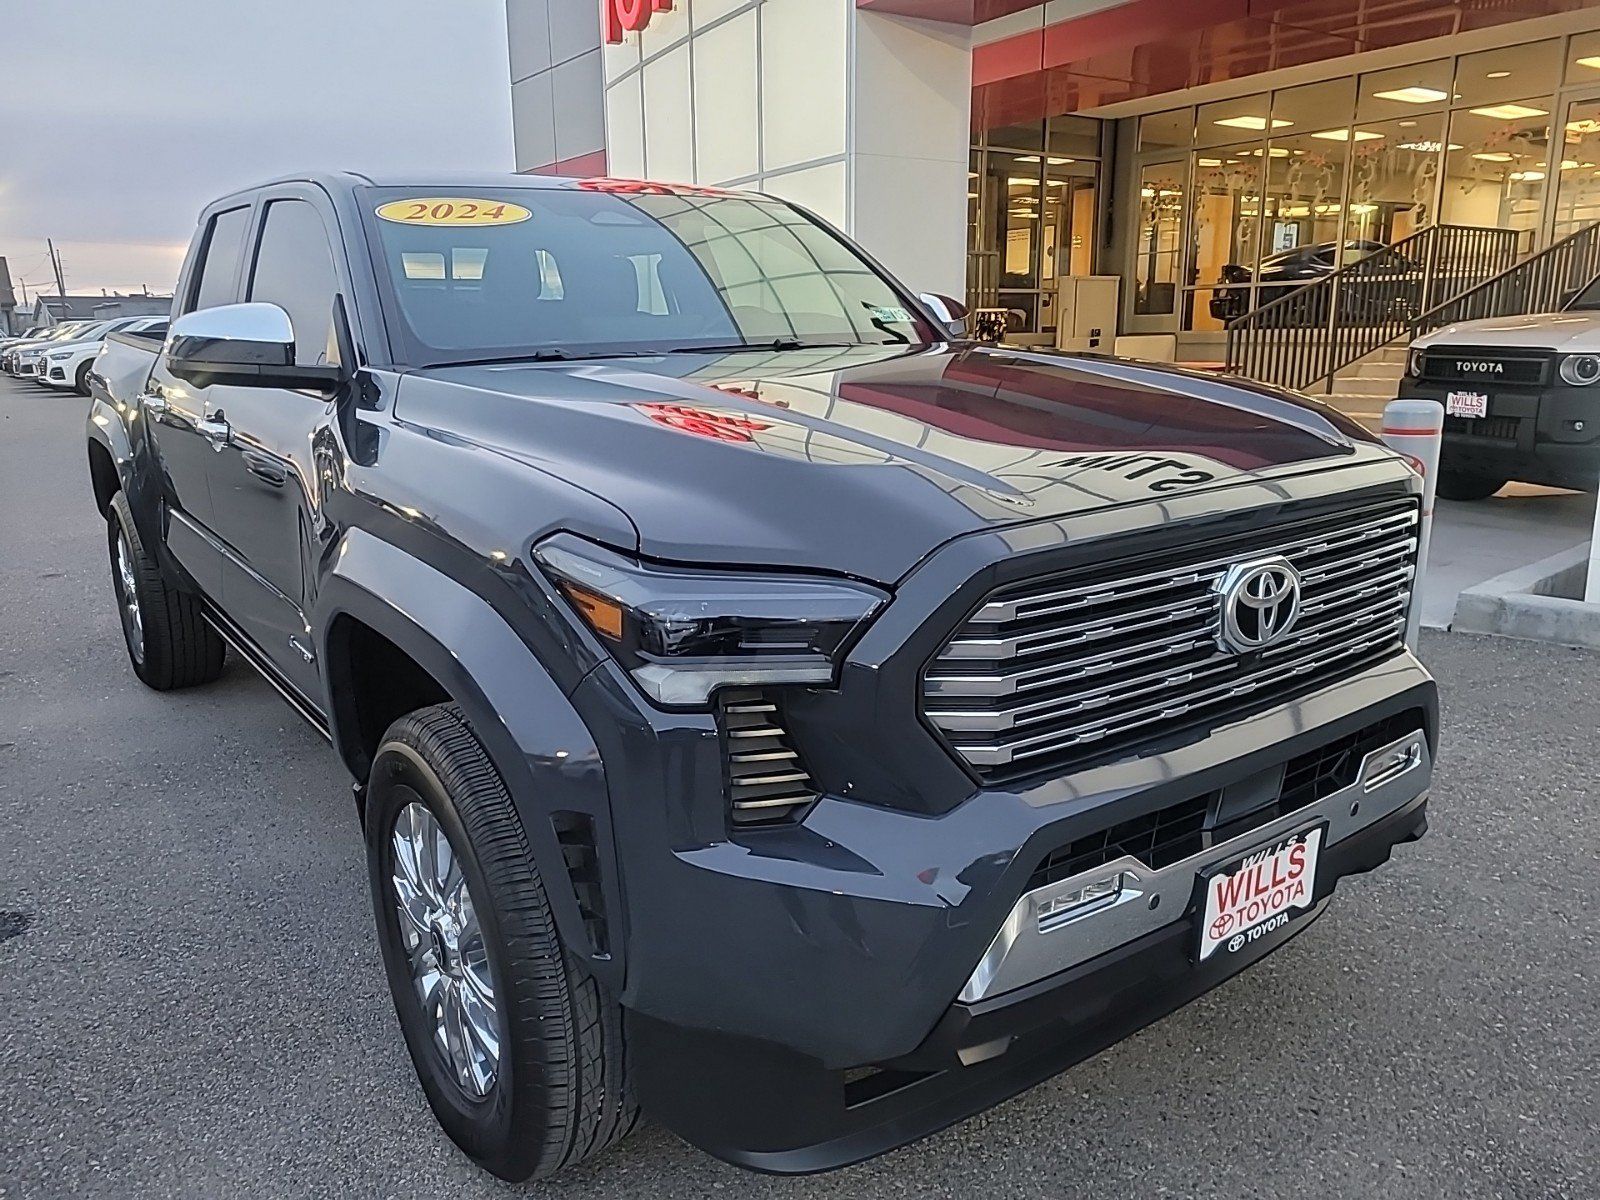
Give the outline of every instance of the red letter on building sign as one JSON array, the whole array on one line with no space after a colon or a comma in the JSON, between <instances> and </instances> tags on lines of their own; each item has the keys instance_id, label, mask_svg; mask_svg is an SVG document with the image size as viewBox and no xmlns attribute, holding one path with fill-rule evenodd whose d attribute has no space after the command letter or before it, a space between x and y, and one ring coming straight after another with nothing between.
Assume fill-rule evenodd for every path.
<instances>
[{"instance_id":1,"label":"red letter on building sign","mask_svg":"<svg viewBox=\"0 0 1600 1200\"><path fill-rule=\"evenodd\" d=\"M640 31L648 26L652 13L670 11L672 6L672 0L601 0L603 29L606 42L615 44L622 42L626 33Z\"/></svg>"}]
</instances>

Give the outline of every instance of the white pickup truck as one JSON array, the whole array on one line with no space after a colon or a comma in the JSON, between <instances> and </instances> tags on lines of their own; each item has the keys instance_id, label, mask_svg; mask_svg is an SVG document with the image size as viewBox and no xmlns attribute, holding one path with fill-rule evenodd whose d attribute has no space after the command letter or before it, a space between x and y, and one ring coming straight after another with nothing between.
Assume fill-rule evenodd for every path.
<instances>
[{"instance_id":1,"label":"white pickup truck","mask_svg":"<svg viewBox=\"0 0 1600 1200\"><path fill-rule=\"evenodd\" d=\"M1440 497L1475 501L1493 495L1511 480L1593 491L1600 480L1600 287L1591 284L1560 312L1503 317L1452 324L1415 340L1411 345L1400 395L1438 399L1447 409L1438 486Z\"/></svg>"}]
</instances>

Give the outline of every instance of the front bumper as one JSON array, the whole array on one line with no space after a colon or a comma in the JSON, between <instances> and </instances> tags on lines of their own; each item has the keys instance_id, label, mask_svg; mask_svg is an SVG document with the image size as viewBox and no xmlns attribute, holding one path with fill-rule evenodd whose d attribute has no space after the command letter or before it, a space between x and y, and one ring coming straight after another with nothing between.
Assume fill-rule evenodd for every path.
<instances>
[{"instance_id":1,"label":"front bumper","mask_svg":"<svg viewBox=\"0 0 1600 1200\"><path fill-rule=\"evenodd\" d=\"M829 1071L812 1060L768 1043L680 1028L630 1013L640 1098L654 1117L719 1158L747 1168L781 1174L811 1173L844 1166L914 1141L991 1107L1100 1052L1235 975L1301 933L1325 910L1339 881L1384 864L1395 846L1419 839L1427 829L1426 794L1420 794L1325 850L1312 909L1239 952L1196 963L1194 915L1168 923L1092 960L994 1000L951 1006L916 1051L870 1072Z\"/></svg>"},{"instance_id":2,"label":"front bumper","mask_svg":"<svg viewBox=\"0 0 1600 1200\"><path fill-rule=\"evenodd\" d=\"M1600 481L1600 388L1556 384L1537 387L1472 383L1447 384L1420 381L1407 376L1401 383L1400 396L1438 400L1443 405L1451 391L1477 391L1489 394L1488 418L1446 418L1440 465L1451 470L1549 486L1594 490Z\"/></svg>"}]
</instances>

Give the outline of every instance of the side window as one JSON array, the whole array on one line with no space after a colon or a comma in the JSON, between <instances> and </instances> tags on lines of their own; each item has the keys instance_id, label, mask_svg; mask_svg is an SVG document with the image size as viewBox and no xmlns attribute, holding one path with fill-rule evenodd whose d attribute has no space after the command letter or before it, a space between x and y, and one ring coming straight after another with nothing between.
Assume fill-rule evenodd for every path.
<instances>
[{"instance_id":1,"label":"side window","mask_svg":"<svg viewBox=\"0 0 1600 1200\"><path fill-rule=\"evenodd\" d=\"M247 230L248 208L237 208L217 214L211 222L189 311L233 303L235 298L234 288Z\"/></svg>"},{"instance_id":2,"label":"side window","mask_svg":"<svg viewBox=\"0 0 1600 1200\"><path fill-rule=\"evenodd\" d=\"M337 277L327 232L317 209L306 201L280 200L269 203L248 290L249 300L277 304L289 314L296 336L296 363L325 364L337 362L336 342L333 336L332 310L337 287Z\"/></svg>"}]
</instances>

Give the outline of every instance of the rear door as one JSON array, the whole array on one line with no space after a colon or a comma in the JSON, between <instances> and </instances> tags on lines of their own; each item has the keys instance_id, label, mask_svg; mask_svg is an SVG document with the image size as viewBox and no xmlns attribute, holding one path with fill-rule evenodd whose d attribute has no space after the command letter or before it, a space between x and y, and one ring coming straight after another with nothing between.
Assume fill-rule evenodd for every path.
<instances>
[{"instance_id":1,"label":"rear door","mask_svg":"<svg viewBox=\"0 0 1600 1200\"><path fill-rule=\"evenodd\" d=\"M170 373L163 354L159 354L141 400L147 419L147 431L160 464L166 513L166 545L197 585L214 600L221 601L221 553L209 482L211 464L217 453L218 430L208 419L213 388L196 386ZM185 274L186 290L177 307L178 314L234 303L238 298L244 250L252 209L249 204L219 211L208 218L193 261Z\"/></svg>"},{"instance_id":2,"label":"rear door","mask_svg":"<svg viewBox=\"0 0 1600 1200\"><path fill-rule=\"evenodd\" d=\"M307 698L320 696L311 631L304 616L312 596L321 503L316 455L329 453L328 439L336 439L334 403L325 394L281 388L222 386L211 389L212 416L230 431L211 463L217 530L224 545L224 603L230 615L283 677ZM264 193L256 222L258 231L245 267L244 299L278 305L289 314L296 336L297 364L331 364L339 360L333 318L335 296L344 289L330 231L336 228L332 210L320 192L297 185Z\"/></svg>"}]
</instances>

